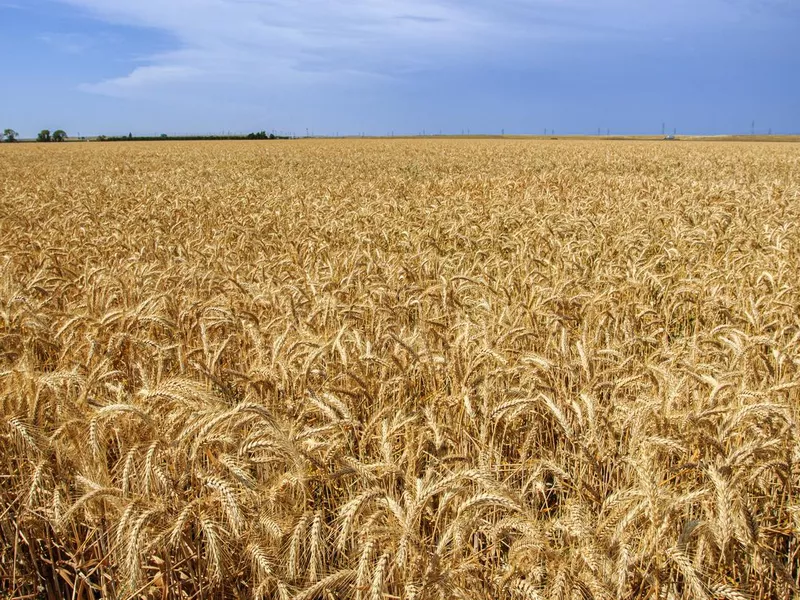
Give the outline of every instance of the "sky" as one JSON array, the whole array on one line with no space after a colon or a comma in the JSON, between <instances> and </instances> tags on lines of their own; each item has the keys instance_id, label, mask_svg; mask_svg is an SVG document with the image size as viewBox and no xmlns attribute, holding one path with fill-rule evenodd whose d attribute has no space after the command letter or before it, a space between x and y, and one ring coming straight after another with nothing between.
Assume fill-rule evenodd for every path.
<instances>
[{"instance_id":1,"label":"sky","mask_svg":"<svg viewBox=\"0 0 800 600\"><path fill-rule=\"evenodd\" d=\"M505 134L659 134L663 131L690 134L750 133L754 123L756 133L800 133L800 0L35 0L0 0L0 86L0 130L11 127L27 138L42 129L65 129L70 136L239 133L263 130L297 135Z\"/></svg>"}]
</instances>

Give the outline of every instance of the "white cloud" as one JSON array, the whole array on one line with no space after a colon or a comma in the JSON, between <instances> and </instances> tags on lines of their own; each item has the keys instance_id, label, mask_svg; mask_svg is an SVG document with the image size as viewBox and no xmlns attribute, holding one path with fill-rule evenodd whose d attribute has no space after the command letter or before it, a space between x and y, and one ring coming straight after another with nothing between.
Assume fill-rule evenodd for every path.
<instances>
[{"instance_id":1,"label":"white cloud","mask_svg":"<svg viewBox=\"0 0 800 600\"><path fill-rule=\"evenodd\" d=\"M532 61L522 50L547 43L604 38L653 32L662 35L698 22L718 23L741 17L744 7L754 4L743 0L674 0L669 3L651 0L337 0L100 0L56 0L84 9L96 17L115 23L158 29L175 37L177 50L150 57L147 63L124 76L84 86L86 90L113 95L131 95L164 86L196 81L253 85L260 80L275 85L301 85L308 82L352 80L361 77L396 77L410 70L476 60L501 62L509 56Z\"/></svg>"},{"instance_id":2,"label":"white cloud","mask_svg":"<svg viewBox=\"0 0 800 600\"><path fill-rule=\"evenodd\" d=\"M60 34L43 33L36 36L37 40L62 52L73 54L77 54L83 52L88 46L80 41L76 41L76 34L72 34L68 37Z\"/></svg>"},{"instance_id":3,"label":"white cloud","mask_svg":"<svg viewBox=\"0 0 800 600\"><path fill-rule=\"evenodd\" d=\"M128 75L85 87L89 90L117 94L168 82L173 74L182 82L191 79L252 81L265 80L296 83L341 77L388 75L396 71L437 61L467 50L471 39L479 41L487 28L475 11L464 10L445 2L355 0L351 2L308 0L302 4L280 0L139 0L135 2L116 0L61 0L87 10L96 16L112 22L159 29L173 35L179 47L176 51L151 57L148 65L136 69Z\"/></svg>"},{"instance_id":4,"label":"white cloud","mask_svg":"<svg viewBox=\"0 0 800 600\"><path fill-rule=\"evenodd\" d=\"M128 76L112 79L92 84L85 84L80 87L85 91L100 93L113 96L120 95L127 95L125 91L131 91L143 87L153 88L162 87L166 84L171 84L183 81L191 81L202 73L193 67L177 65L154 65L135 68Z\"/></svg>"},{"instance_id":5,"label":"white cloud","mask_svg":"<svg viewBox=\"0 0 800 600\"><path fill-rule=\"evenodd\" d=\"M89 36L76 33L48 33L37 34L36 39L58 51L69 54L83 54L95 45L96 40Z\"/></svg>"}]
</instances>

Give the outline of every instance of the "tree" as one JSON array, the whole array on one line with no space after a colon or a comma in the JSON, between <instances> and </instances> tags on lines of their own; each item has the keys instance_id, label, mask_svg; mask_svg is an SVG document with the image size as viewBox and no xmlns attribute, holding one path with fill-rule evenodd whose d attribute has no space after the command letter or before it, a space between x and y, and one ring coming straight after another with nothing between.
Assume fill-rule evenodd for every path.
<instances>
[{"instance_id":1,"label":"tree","mask_svg":"<svg viewBox=\"0 0 800 600\"><path fill-rule=\"evenodd\" d=\"M3 131L2 138L7 142L15 142L17 137L19 136L18 132L10 128L8 128Z\"/></svg>"},{"instance_id":2,"label":"tree","mask_svg":"<svg viewBox=\"0 0 800 600\"><path fill-rule=\"evenodd\" d=\"M67 133L63 130L60 129L53 132L52 137L52 141L57 142L61 142L65 141L67 137Z\"/></svg>"},{"instance_id":3,"label":"tree","mask_svg":"<svg viewBox=\"0 0 800 600\"><path fill-rule=\"evenodd\" d=\"M37 135L37 142L48 142L52 141L51 134L50 130L44 129Z\"/></svg>"}]
</instances>

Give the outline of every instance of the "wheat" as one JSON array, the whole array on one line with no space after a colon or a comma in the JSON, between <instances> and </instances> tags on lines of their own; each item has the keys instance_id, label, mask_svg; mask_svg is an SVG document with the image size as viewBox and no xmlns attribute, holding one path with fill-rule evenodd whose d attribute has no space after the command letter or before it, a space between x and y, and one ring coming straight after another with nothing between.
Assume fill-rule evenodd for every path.
<instances>
[{"instance_id":1,"label":"wheat","mask_svg":"<svg viewBox=\"0 0 800 600\"><path fill-rule=\"evenodd\" d=\"M387 569L390 557L389 553L384 553L380 558L373 574L372 581L370 588L370 600L382 600L384 596L383 591Z\"/></svg>"},{"instance_id":2,"label":"wheat","mask_svg":"<svg viewBox=\"0 0 800 600\"><path fill-rule=\"evenodd\" d=\"M476 598L788 598L797 593L799 515L800 297L800 144L749 144L436 139L243 143L0 145L0 587L13 597L302 598Z\"/></svg>"}]
</instances>

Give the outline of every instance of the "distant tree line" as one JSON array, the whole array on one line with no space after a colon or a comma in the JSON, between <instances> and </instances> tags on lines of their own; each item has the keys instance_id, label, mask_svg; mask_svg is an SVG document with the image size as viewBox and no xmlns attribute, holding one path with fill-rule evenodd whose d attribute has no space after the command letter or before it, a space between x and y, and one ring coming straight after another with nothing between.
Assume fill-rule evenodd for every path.
<instances>
[{"instance_id":1,"label":"distant tree line","mask_svg":"<svg viewBox=\"0 0 800 600\"><path fill-rule=\"evenodd\" d=\"M97 137L97 141L111 142L130 141L161 141L170 140L174 141L233 140L264 140L291 139L287 136L278 136L272 133L268 134L263 130L258 132L252 132L245 135L209 135L205 136L199 135L168 136L167 134L161 134L157 136L134 136L130 133L126 136L106 136L102 135Z\"/></svg>"},{"instance_id":2,"label":"distant tree line","mask_svg":"<svg viewBox=\"0 0 800 600\"><path fill-rule=\"evenodd\" d=\"M49 129L43 129L38 133L36 140L38 142L61 142L66 141L67 137L67 133L63 130L59 129L51 133Z\"/></svg>"},{"instance_id":3,"label":"distant tree line","mask_svg":"<svg viewBox=\"0 0 800 600\"><path fill-rule=\"evenodd\" d=\"M278 136L273 133L267 134L264 130L243 135L174 136L163 134L156 136L133 136L132 132L125 136L109 136L101 135L94 139L98 141L109 141L113 142L124 141L153 141L176 140L180 141L201 140L262 140L291 139L287 136ZM44 128L36 137L36 142L65 142L68 138L67 134L62 128L52 132ZM18 142L19 133L8 127L2 133L1 140L5 142Z\"/></svg>"},{"instance_id":4,"label":"distant tree line","mask_svg":"<svg viewBox=\"0 0 800 600\"><path fill-rule=\"evenodd\" d=\"M265 131L261 130L263 131L253 133L249 133L246 137L248 139L276 139L276 136L272 133L268 135Z\"/></svg>"},{"instance_id":5,"label":"distant tree line","mask_svg":"<svg viewBox=\"0 0 800 600\"><path fill-rule=\"evenodd\" d=\"M68 136L64 130L59 129L52 132L48 129L44 129L37 134L36 142L63 142L67 140ZM9 127L3 131L1 138L4 142L14 142L18 141L19 133Z\"/></svg>"}]
</instances>

